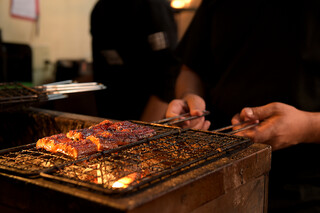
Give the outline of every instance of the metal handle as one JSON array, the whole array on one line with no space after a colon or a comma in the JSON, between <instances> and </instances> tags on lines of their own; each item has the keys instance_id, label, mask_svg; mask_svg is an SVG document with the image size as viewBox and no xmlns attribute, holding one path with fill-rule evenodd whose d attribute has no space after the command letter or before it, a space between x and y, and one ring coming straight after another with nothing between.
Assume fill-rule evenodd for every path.
<instances>
[{"instance_id":1,"label":"metal handle","mask_svg":"<svg viewBox=\"0 0 320 213\"><path fill-rule=\"evenodd\" d=\"M190 120L198 118L210 114L210 112L205 110L202 115L194 116L190 116L190 112L186 113L176 116L159 120L157 121L156 121L150 123L163 124L170 125L179 123ZM187 117L186 118L180 119L178 119L183 117ZM177 119L179 120L174 120Z\"/></svg>"},{"instance_id":2,"label":"metal handle","mask_svg":"<svg viewBox=\"0 0 320 213\"><path fill-rule=\"evenodd\" d=\"M214 132L221 132L227 130L232 129L237 126L243 125L244 124L248 124L254 122L251 120L247 120L249 121L240 122L240 123L228 126L211 131ZM249 129L258 125L260 123L253 123L253 124L240 128L239 129L228 132L225 134L233 134L243 131L247 129Z\"/></svg>"}]
</instances>

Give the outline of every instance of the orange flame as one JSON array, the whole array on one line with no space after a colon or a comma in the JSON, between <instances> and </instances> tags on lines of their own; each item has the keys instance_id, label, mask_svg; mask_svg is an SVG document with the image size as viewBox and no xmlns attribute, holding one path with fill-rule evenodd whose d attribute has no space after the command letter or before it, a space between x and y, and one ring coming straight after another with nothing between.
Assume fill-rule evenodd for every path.
<instances>
[{"instance_id":1,"label":"orange flame","mask_svg":"<svg viewBox=\"0 0 320 213\"><path fill-rule=\"evenodd\" d=\"M136 173L132 173L116 181L112 186L114 188L126 188L137 178L138 174L139 173L134 172Z\"/></svg>"}]
</instances>

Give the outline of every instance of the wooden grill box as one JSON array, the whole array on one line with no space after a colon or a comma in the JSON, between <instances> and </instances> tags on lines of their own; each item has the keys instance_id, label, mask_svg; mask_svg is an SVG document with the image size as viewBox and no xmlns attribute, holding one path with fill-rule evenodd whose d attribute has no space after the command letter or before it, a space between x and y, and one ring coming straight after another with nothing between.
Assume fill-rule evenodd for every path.
<instances>
[{"instance_id":1,"label":"wooden grill box","mask_svg":"<svg viewBox=\"0 0 320 213\"><path fill-rule=\"evenodd\" d=\"M268 179L271 163L271 147L260 144L254 144L239 152L174 177L134 193L126 195L109 195L68 184L50 180L41 177L35 178L28 178L15 175L0 171L0 212L74 212L78 211L125 212L192 212L196 213L211 212L267 212ZM78 128L86 128L105 119L94 117L33 108L17 113L1 113L1 132L0 137L1 149L35 142L38 138Z\"/></svg>"}]
</instances>

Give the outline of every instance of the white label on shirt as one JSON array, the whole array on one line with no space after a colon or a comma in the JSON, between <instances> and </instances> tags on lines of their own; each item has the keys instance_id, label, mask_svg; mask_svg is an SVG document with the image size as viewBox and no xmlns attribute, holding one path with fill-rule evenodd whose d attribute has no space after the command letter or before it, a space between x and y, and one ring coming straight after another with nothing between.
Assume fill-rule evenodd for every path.
<instances>
[{"instance_id":1,"label":"white label on shirt","mask_svg":"<svg viewBox=\"0 0 320 213\"><path fill-rule=\"evenodd\" d=\"M162 50L168 48L169 44L168 46L167 38L165 32L158 32L153 34L152 34L148 36L148 40L150 44L153 51L157 51Z\"/></svg>"},{"instance_id":2,"label":"white label on shirt","mask_svg":"<svg viewBox=\"0 0 320 213\"><path fill-rule=\"evenodd\" d=\"M124 63L121 57L117 51L115 50L102 50L101 52L104 57L105 57L108 64L111 65L123 65Z\"/></svg>"}]
</instances>

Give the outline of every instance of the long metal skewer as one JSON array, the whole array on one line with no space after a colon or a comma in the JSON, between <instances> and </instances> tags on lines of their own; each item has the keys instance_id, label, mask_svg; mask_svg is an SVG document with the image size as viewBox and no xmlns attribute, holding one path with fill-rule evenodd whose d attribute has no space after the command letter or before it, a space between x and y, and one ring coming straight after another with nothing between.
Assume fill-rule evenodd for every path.
<instances>
[{"instance_id":1,"label":"long metal skewer","mask_svg":"<svg viewBox=\"0 0 320 213\"><path fill-rule=\"evenodd\" d=\"M254 127L258 125L260 123L256 123L249 125L242 128L240 128L236 130L226 133L228 134L233 134L246 130Z\"/></svg>"},{"instance_id":2,"label":"long metal skewer","mask_svg":"<svg viewBox=\"0 0 320 213\"><path fill-rule=\"evenodd\" d=\"M41 93L48 96L48 100L53 100L62 98L66 98L68 96L65 94L74 93L85 92L99 90L106 89L106 86L102 84L98 84L97 82L75 83L72 83L72 81L68 80L66 81L56 82L54 83L33 87Z\"/></svg>"},{"instance_id":3,"label":"long metal skewer","mask_svg":"<svg viewBox=\"0 0 320 213\"><path fill-rule=\"evenodd\" d=\"M231 125L221 128L211 131L214 132L221 132L226 130L233 129L235 127L245 124L249 124L253 122L254 121L249 120L247 121L241 122L237 124ZM256 126L260 123L254 123L250 125L248 125L246 126L232 131L225 133L228 134L234 134L245 130Z\"/></svg>"},{"instance_id":4,"label":"long metal skewer","mask_svg":"<svg viewBox=\"0 0 320 213\"><path fill-rule=\"evenodd\" d=\"M213 132L221 132L226 130L233 129L233 128L244 124L248 124L254 122L251 120L247 120L249 121L245 121L232 125L231 125L217 129L213 130ZM250 125L242 128L239 129L239 130L244 128L248 129L249 126L251 127L250 128L257 125L257 123L252 124L253 126ZM238 130L234 130L233 132L237 131Z\"/></svg>"},{"instance_id":5,"label":"long metal skewer","mask_svg":"<svg viewBox=\"0 0 320 213\"><path fill-rule=\"evenodd\" d=\"M208 111L203 111L203 114L199 116L190 116L190 113L186 113L176 116L159 120L158 121L150 122L153 123L162 124L171 125L183 122L189 120L195 119L210 114L210 112ZM247 121L241 122L237 124L231 125L217 129L211 131L213 132L222 132L233 128L241 125L248 124L252 123L254 121L249 120ZM226 133L227 134L234 134L238 132L240 132L253 127L257 126L260 123L254 123L252 124ZM184 119L178 119L181 118L182 118ZM182 117L187 117L185 118Z\"/></svg>"},{"instance_id":6,"label":"long metal skewer","mask_svg":"<svg viewBox=\"0 0 320 213\"><path fill-rule=\"evenodd\" d=\"M203 113L202 115L194 116L190 116L190 112L186 113L176 116L168 118L163 119L156 121L151 122L151 123L164 124L168 124L166 125L172 124L170 125L183 122L189 120L195 119L210 114L210 112L208 111L203 111ZM183 119L178 119L182 117ZM183 117L186 117L184 118ZM179 120L176 120L177 119Z\"/></svg>"}]
</instances>

